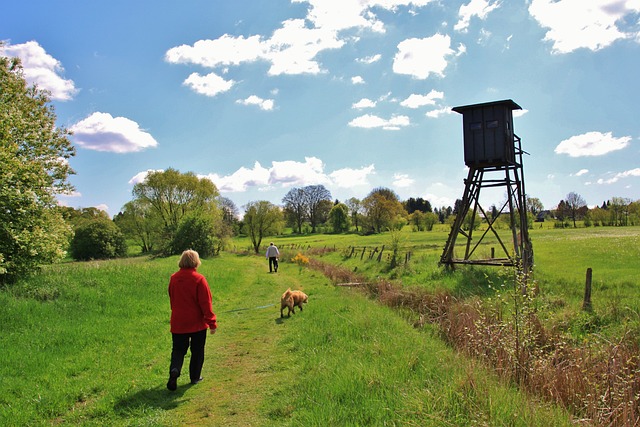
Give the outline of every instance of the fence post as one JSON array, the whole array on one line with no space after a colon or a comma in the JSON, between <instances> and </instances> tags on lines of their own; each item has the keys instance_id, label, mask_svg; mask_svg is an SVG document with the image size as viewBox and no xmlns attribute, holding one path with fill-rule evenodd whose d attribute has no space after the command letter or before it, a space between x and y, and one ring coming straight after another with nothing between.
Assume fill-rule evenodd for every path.
<instances>
[{"instance_id":1,"label":"fence post","mask_svg":"<svg viewBox=\"0 0 640 427\"><path fill-rule=\"evenodd\" d=\"M592 275L592 268L587 268L586 275L585 291L584 296L582 309L586 311L592 311L591 295Z\"/></svg>"}]
</instances>

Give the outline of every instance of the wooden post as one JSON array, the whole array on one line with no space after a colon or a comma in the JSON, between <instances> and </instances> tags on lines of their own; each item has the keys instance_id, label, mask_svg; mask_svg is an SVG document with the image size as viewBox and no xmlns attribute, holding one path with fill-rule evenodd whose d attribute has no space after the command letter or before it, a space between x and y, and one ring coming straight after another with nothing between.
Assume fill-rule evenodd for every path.
<instances>
[{"instance_id":1,"label":"wooden post","mask_svg":"<svg viewBox=\"0 0 640 427\"><path fill-rule=\"evenodd\" d=\"M493 247L491 247L491 254L490 259L494 259L495 257L495 248Z\"/></svg>"},{"instance_id":2,"label":"wooden post","mask_svg":"<svg viewBox=\"0 0 640 427\"><path fill-rule=\"evenodd\" d=\"M592 268L588 268L586 272L586 277L585 290L583 304L582 309L586 311L592 311L591 296L592 274Z\"/></svg>"},{"instance_id":3,"label":"wooden post","mask_svg":"<svg viewBox=\"0 0 640 427\"><path fill-rule=\"evenodd\" d=\"M362 261L364 255L366 250L366 246L362 248L364 249L363 250L361 254L360 259Z\"/></svg>"}]
</instances>

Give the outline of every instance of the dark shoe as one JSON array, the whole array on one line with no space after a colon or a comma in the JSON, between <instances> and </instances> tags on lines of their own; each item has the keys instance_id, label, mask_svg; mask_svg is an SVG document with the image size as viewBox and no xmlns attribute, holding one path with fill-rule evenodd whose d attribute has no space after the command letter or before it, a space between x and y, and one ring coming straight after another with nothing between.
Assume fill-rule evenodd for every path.
<instances>
[{"instance_id":1,"label":"dark shoe","mask_svg":"<svg viewBox=\"0 0 640 427\"><path fill-rule=\"evenodd\" d=\"M169 379L167 383L167 389L171 391L175 391L177 388L177 379L180 375L177 369L173 368L175 369L171 369Z\"/></svg>"},{"instance_id":2,"label":"dark shoe","mask_svg":"<svg viewBox=\"0 0 640 427\"><path fill-rule=\"evenodd\" d=\"M192 379L191 384L196 384L200 383L203 379L203 377L200 377L200 378L196 380L193 380Z\"/></svg>"}]
</instances>

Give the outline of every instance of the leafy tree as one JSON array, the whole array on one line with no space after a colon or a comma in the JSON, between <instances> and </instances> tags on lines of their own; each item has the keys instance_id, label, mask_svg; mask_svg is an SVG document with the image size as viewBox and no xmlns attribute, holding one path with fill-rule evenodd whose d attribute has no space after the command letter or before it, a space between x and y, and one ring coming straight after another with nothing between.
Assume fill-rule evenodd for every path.
<instances>
[{"instance_id":1,"label":"leafy tree","mask_svg":"<svg viewBox=\"0 0 640 427\"><path fill-rule=\"evenodd\" d=\"M331 200L323 200L318 203L316 210L316 216L317 226L325 224L329 221L329 216L331 209L335 206Z\"/></svg>"},{"instance_id":2,"label":"leafy tree","mask_svg":"<svg viewBox=\"0 0 640 427\"><path fill-rule=\"evenodd\" d=\"M623 226L628 225L629 207L631 204L631 200L626 198L618 197L612 197L608 205L608 209L610 213L610 223L615 226Z\"/></svg>"},{"instance_id":3,"label":"leafy tree","mask_svg":"<svg viewBox=\"0 0 640 427\"><path fill-rule=\"evenodd\" d=\"M419 211L423 213L432 212L432 207L429 201L424 199L420 197L416 198L411 197L403 204L408 214L410 214L416 211Z\"/></svg>"},{"instance_id":4,"label":"leafy tree","mask_svg":"<svg viewBox=\"0 0 640 427\"><path fill-rule=\"evenodd\" d=\"M414 210L408 217L409 223L412 227L413 231L424 231L425 228L424 223L424 218L425 214L422 211L418 210Z\"/></svg>"},{"instance_id":5,"label":"leafy tree","mask_svg":"<svg viewBox=\"0 0 640 427\"><path fill-rule=\"evenodd\" d=\"M576 219L581 218L584 213L584 209L581 209L586 207L586 203L584 199L578 194L574 192L570 192L566 197L565 206L567 210L569 217L572 219L574 228L576 228Z\"/></svg>"},{"instance_id":6,"label":"leafy tree","mask_svg":"<svg viewBox=\"0 0 640 427\"><path fill-rule=\"evenodd\" d=\"M302 227L308 215L308 208L305 191L303 188L292 188L284 197L282 201L284 205L285 213L287 217L297 230L297 234L302 234Z\"/></svg>"},{"instance_id":7,"label":"leafy tree","mask_svg":"<svg viewBox=\"0 0 640 427\"><path fill-rule=\"evenodd\" d=\"M526 201L527 207L529 211L534 217L544 210L544 207L541 201L537 198L526 196Z\"/></svg>"},{"instance_id":8,"label":"leafy tree","mask_svg":"<svg viewBox=\"0 0 640 427\"><path fill-rule=\"evenodd\" d=\"M348 231L350 227L350 221L348 207L343 203L339 203L333 206L329 214L329 221L331 225L332 229L334 233L340 233Z\"/></svg>"},{"instance_id":9,"label":"leafy tree","mask_svg":"<svg viewBox=\"0 0 640 427\"><path fill-rule=\"evenodd\" d=\"M428 212L424 214L424 224L426 231L432 231L434 226L438 220L438 216L433 212Z\"/></svg>"},{"instance_id":10,"label":"leafy tree","mask_svg":"<svg viewBox=\"0 0 640 427\"><path fill-rule=\"evenodd\" d=\"M89 220L102 219L110 219L108 213L95 207L83 208L78 209L71 207L60 207L60 209L64 219L74 227L85 221Z\"/></svg>"},{"instance_id":11,"label":"leafy tree","mask_svg":"<svg viewBox=\"0 0 640 427\"><path fill-rule=\"evenodd\" d=\"M64 256L71 232L70 226L65 222L56 202L56 195L68 193L73 189L67 177L73 172L67 161L76 153L68 137L69 130L56 126L56 117L47 92L27 85L20 62L17 58L0 57L0 283L11 283L20 276L27 274L40 265L61 260Z\"/></svg>"},{"instance_id":12,"label":"leafy tree","mask_svg":"<svg viewBox=\"0 0 640 427\"><path fill-rule=\"evenodd\" d=\"M218 209L217 204L218 191L215 185L207 178L199 178L192 172L183 173L171 168L164 171L149 173L143 182L135 185L133 189L134 199L144 205L149 205L161 221L163 234L162 238L163 250L169 253L173 253L172 242L181 220L186 214L199 213L207 214Z\"/></svg>"},{"instance_id":13,"label":"leafy tree","mask_svg":"<svg viewBox=\"0 0 640 427\"><path fill-rule=\"evenodd\" d=\"M561 227L565 228L565 219L568 215L568 208L565 201L561 200L557 206L556 210L555 211L555 216L558 221L560 221Z\"/></svg>"},{"instance_id":14,"label":"leafy tree","mask_svg":"<svg viewBox=\"0 0 640 427\"><path fill-rule=\"evenodd\" d=\"M323 223L327 220L328 214L332 206L332 197L330 192L322 185L312 185L304 187L305 198L307 206L310 224L312 228L312 233L315 233L317 226Z\"/></svg>"},{"instance_id":15,"label":"leafy tree","mask_svg":"<svg viewBox=\"0 0 640 427\"><path fill-rule=\"evenodd\" d=\"M162 223L156 210L154 210L148 201L140 200L136 199L125 204L122 211L114 217L114 221L124 233L126 237L136 240L140 246L142 253L151 253L161 244L162 238Z\"/></svg>"},{"instance_id":16,"label":"leafy tree","mask_svg":"<svg viewBox=\"0 0 640 427\"><path fill-rule=\"evenodd\" d=\"M396 226L400 224L399 218L404 219L407 215L405 209L399 201L397 195L391 190L387 188L375 188L363 201L363 205L365 213L365 217L369 227L374 232L379 233L386 230L397 228Z\"/></svg>"},{"instance_id":17,"label":"leafy tree","mask_svg":"<svg viewBox=\"0 0 640 427\"><path fill-rule=\"evenodd\" d=\"M362 202L358 199L354 197L347 199L346 204L349 210L351 216L351 220L354 225L357 233L359 231L358 227L362 209Z\"/></svg>"},{"instance_id":18,"label":"leafy tree","mask_svg":"<svg viewBox=\"0 0 640 427\"><path fill-rule=\"evenodd\" d=\"M122 232L113 221L106 219L100 218L93 220L88 220L80 224L76 229L70 247L72 257L77 260L103 259L107 259L125 256L127 252L126 240Z\"/></svg>"},{"instance_id":19,"label":"leafy tree","mask_svg":"<svg viewBox=\"0 0 640 427\"><path fill-rule=\"evenodd\" d=\"M283 217L282 211L275 205L267 201L249 202L245 207L245 213L243 221L244 232L250 237L255 253L259 253L261 242L264 237L277 234L281 232Z\"/></svg>"},{"instance_id":20,"label":"leafy tree","mask_svg":"<svg viewBox=\"0 0 640 427\"><path fill-rule=\"evenodd\" d=\"M224 197L219 197L218 200L222 213L222 220L224 225L230 229L229 235L234 235L238 234L239 228L239 211L237 207L233 201L228 198Z\"/></svg>"},{"instance_id":21,"label":"leafy tree","mask_svg":"<svg viewBox=\"0 0 640 427\"><path fill-rule=\"evenodd\" d=\"M192 249L198 252L201 257L205 258L218 254L224 245L224 242L216 236L216 231L220 228L214 216L197 213L187 213L181 220L172 243L173 247L173 253L180 253L185 250Z\"/></svg>"}]
</instances>

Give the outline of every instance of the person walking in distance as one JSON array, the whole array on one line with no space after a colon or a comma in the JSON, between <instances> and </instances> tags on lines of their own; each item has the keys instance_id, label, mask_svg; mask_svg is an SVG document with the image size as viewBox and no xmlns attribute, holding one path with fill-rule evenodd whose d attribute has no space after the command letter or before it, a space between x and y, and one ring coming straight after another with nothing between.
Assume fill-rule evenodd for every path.
<instances>
[{"instance_id":1,"label":"person walking in distance","mask_svg":"<svg viewBox=\"0 0 640 427\"><path fill-rule=\"evenodd\" d=\"M277 272L278 270L278 258L280 255L278 248L275 246L273 242L271 242L266 252L266 258L268 259L269 263L269 270L270 274L273 271Z\"/></svg>"},{"instance_id":2,"label":"person walking in distance","mask_svg":"<svg viewBox=\"0 0 640 427\"><path fill-rule=\"evenodd\" d=\"M168 287L171 309L170 327L172 335L172 347L169 378L167 388L172 391L177 390L177 380L181 373L184 358L189 347L191 351L191 357L189 365L189 372L191 384L196 384L202 381L201 374L205 356L205 346L208 328L213 335L217 329L217 323L216 316L212 309L212 296L206 277L195 270L201 265L199 254L192 250L185 250L182 255L178 264L179 270L171 276Z\"/></svg>"}]
</instances>

